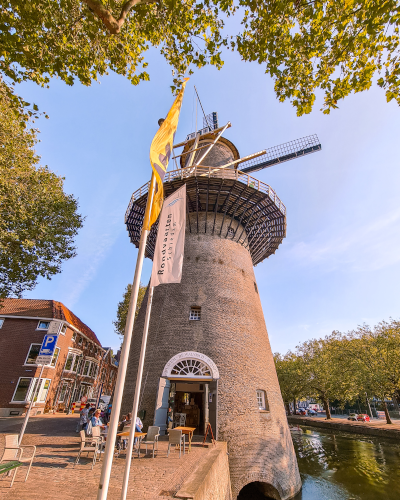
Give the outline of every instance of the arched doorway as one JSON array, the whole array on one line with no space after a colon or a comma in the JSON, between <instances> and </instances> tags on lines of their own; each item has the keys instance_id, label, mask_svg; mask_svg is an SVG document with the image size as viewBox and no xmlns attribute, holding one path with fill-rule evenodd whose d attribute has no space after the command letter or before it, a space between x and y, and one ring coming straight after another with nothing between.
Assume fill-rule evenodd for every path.
<instances>
[{"instance_id":1,"label":"arched doorway","mask_svg":"<svg viewBox=\"0 0 400 500\"><path fill-rule=\"evenodd\" d=\"M236 500L264 500L268 499L277 500L281 500L281 497L277 489L271 485L267 483L256 481L249 483L242 488Z\"/></svg>"},{"instance_id":2,"label":"arched doorway","mask_svg":"<svg viewBox=\"0 0 400 500\"><path fill-rule=\"evenodd\" d=\"M196 428L195 434L203 434L207 423L211 423L215 438L217 438L217 408L219 371L214 362L207 356L201 353L192 351L186 351L175 355L165 365L159 384L154 421L154 425L160 426L162 434L166 429L167 414L171 416L175 423L182 418L187 426Z\"/></svg>"}]
</instances>

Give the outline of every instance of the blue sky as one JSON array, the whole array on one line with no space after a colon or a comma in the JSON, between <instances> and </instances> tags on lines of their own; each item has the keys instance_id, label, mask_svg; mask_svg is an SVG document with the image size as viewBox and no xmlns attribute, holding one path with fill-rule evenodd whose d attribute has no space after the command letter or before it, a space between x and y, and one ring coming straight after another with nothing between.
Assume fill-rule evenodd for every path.
<instances>
[{"instance_id":1,"label":"blue sky","mask_svg":"<svg viewBox=\"0 0 400 500\"><path fill-rule=\"evenodd\" d=\"M320 98L311 114L299 118L289 102L279 103L274 94L272 81L258 64L243 63L236 54L226 53L224 69L206 68L195 72L187 86L177 136L180 141L194 128L194 84L199 91L206 113L217 110L220 123L233 122L225 136L234 142L242 156L310 134L317 133L323 146L321 152L258 172L254 176L272 186L287 208L287 237L276 253L256 267L255 271L273 351L285 352L306 339L323 336L335 330L346 331L364 322L374 324L390 317L399 318L400 234L399 108L394 102L387 104L383 92L374 86L370 91L348 97L332 115L322 115ZM157 119L165 116L173 100L170 90L172 79L170 69L153 50L149 55L151 81L135 87L122 77L111 75L88 88L79 84L69 87L57 80L52 80L50 89L42 89L31 83L20 85L18 91L28 101L35 102L50 115L50 120L40 119L36 124L41 132L37 149L45 165L66 178L65 190L79 198L80 210L87 219L77 239L78 256L63 265L63 272L49 281L41 280L35 290L25 294L26 298L53 299L61 301L94 330L104 346L119 347L120 341L113 328L117 305L127 284L133 279L137 250L130 242L124 223L124 214L132 192L150 179L149 146L158 127ZM144 284L149 280L151 262L146 259L143 275Z\"/></svg>"}]
</instances>

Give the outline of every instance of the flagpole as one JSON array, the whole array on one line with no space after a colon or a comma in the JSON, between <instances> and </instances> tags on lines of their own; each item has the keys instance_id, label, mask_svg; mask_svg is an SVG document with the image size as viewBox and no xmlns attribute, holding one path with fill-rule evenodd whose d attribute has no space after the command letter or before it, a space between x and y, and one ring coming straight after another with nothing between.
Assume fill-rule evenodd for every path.
<instances>
[{"instance_id":1,"label":"flagpole","mask_svg":"<svg viewBox=\"0 0 400 500\"><path fill-rule=\"evenodd\" d=\"M112 410L101 473L97 496L97 500L106 500L108 491L116 437L126 374L128 362L137 302L141 275L145 251L149 230L144 228L149 227L150 212L155 190L156 180L154 173L151 178L146 207L137 260L136 264L134 280L132 285L130 303L127 317L124 337L118 370L118 374L114 392L113 405Z\"/></svg>"},{"instance_id":2,"label":"flagpole","mask_svg":"<svg viewBox=\"0 0 400 500\"><path fill-rule=\"evenodd\" d=\"M147 303L145 322L143 332L141 349L136 383L134 400L132 412L132 418L126 454L126 460L121 495L121 500L126 500L129 479L133 448L136 424L136 420L138 409L139 400L143 371L145 355L148 333L151 311L154 287L149 285L149 291Z\"/></svg>"}]
</instances>

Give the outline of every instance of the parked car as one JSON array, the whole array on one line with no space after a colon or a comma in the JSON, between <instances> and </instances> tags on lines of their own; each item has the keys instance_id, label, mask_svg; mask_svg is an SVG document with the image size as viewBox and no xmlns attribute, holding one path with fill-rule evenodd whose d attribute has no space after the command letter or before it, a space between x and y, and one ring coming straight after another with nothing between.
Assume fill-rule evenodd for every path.
<instances>
[{"instance_id":1,"label":"parked car","mask_svg":"<svg viewBox=\"0 0 400 500\"><path fill-rule=\"evenodd\" d=\"M307 409L303 408L299 408L301 409L298 409L298 413L301 415L306 416L307 414Z\"/></svg>"},{"instance_id":2,"label":"parked car","mask_svg":"<svg viewBox=\"0 0 400 500\"><path fill-rule=\"evenodd\" d=\"M368 422L370 421L370 419L369 415L365 414L359 414L357 417L357 421Z\"/></svg>"},{"instance_id":3,"label":"parked car","mask_svg":"<svg viewBox=\"0 0 400 500\"><path fill-rule=\"evenodd\" d=\"M353 421L357 421L358 414L354 413L350 413L349 417L346 419Z\"/></svg>"},{"instance_id":4,"label":"parked car","mask_svg":"<svg viewBox=\"0 0 400 500\"><path fill-rule=\"evenodd\" d=\"M105 402L101 396L98 406L98 408L103 411L106 409L107 409L108 404L106 401ZM89 403L91 407L95 408L94 407L96 406L97 398L90 398L92 399L88 399L87 403Z\"/></svg>"},{"instance_id":5,"label":"parked car","mask_svg":"<svg viewBox=\"0 0 400 500\"><path fill-rule=\"evenodd\" d=\"M308 415L311 416L316 416L318 415L317 411L311 408L309 408L308 411Z\"/></svg>"}]
</instances>

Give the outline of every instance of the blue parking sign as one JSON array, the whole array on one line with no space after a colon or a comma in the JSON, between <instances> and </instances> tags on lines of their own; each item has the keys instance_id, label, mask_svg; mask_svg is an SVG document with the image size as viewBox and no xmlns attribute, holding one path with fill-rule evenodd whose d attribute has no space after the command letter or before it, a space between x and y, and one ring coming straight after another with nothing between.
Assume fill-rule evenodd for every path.
<instances>
[{"instance_id":1,"label":"blue parking sign","mask_svg":"<svg viewBox=\"0 0 400 500\"><path fill-rule=\"evenodd\" d=\"M52 356L54 353L57 341L57 335L48 334L44 337L39 354L39 356Z\"/></svg>"}]
</instances>

